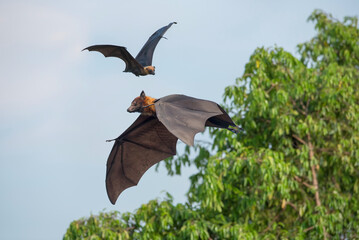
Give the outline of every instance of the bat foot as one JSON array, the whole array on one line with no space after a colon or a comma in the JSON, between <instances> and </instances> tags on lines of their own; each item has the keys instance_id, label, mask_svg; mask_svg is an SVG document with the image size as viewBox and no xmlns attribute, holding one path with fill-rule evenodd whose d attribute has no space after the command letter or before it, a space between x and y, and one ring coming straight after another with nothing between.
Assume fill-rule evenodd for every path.
<instances>
[{"instance_id":1,"label":"bat foot","mask_svg":"<svg viewBox=\"0 0 359 240\"><path fill-rule=\"evenodd\" d=\"M109 139L111 140L106 140L106 142L111 142L117 140L115 139Z\"/></svg>"}]
</instances>

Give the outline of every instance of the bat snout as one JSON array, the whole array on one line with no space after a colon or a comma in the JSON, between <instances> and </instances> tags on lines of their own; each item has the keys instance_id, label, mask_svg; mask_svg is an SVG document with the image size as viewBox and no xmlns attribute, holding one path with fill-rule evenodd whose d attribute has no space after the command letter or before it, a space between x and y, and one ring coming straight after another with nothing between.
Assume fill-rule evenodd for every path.
<instances>
[{"instance_id":1,"label":"bat snout","mask_svg":"<svg viewBox=\"0 0 359 240\"><path fill-rule=\"evenodd\" d=\"M140 108L138 107L130 106L127 110L127 112L131 113L135 112L139 112L140 110Z\"/></svg>"}]
</instances>

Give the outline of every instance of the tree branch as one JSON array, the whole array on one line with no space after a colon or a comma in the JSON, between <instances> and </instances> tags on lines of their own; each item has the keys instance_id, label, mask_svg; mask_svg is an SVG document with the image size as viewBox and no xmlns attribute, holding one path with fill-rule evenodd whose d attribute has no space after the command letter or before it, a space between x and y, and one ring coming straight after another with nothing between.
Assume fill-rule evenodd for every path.
<instances>
[{"instance_id":1,"label":"tree branch","mask_svg":"<svg viewBox=\"0 0 359 240\"><path fill-rule=\"evenodd\" d=\"M311 137L309 133L308 133L307 137L308 139L309 157L309 159L311 167L312 174L313 184L315 190L315 194L316 206L321 206L321 204L319 192L319 187L316 170L316 167L313 161L314 157L314 151L313 146L311 142ZM324 240L328 239L327 238L327 234L325 226L324 225L322 226L323 230Z\"/></svg>"},{"instance_id":2,"label":"tree branch","mask_svg":"<svg viewBox=\"0 0 359 240\"><path fill-rule=\"evenodd\" d=\"M272 89L278 85L279 84L274 84L272 83L270 88L264 92L268 93L266 94L270 94L269 93Z\"/></svg>"},{"instance_id":3,"label":"tree branch","mask_svg":"<svg viewBox=\"0 0 359 240\"><path fill-rule=\"evenodd\" d=\"M321 203L319 193L319 189L317 177L316 171L316 167L314 163L313 164L314 153L313 146L311 142L311 139L310 134L307 135L308 139L309 157L309 162L310 160L312 174L313 184L315 192L315 196L316 204L317 206L321 206Z\"/></svg>"},{"instance_id":4,"label":"tree branch","mask_svg":"<svg viewBox=\"0 0 359 240\"><path fill-rule=\"evenodd\" d=\"M289 68L285 67L284 67L286 72L287 72L288 75L290 79L294 82L294 78L292 73L290 72Z\"/></svg>"},{"instance_id":5,"label":"tree branch","mask_svg":"<svg viewBox=\"0 0 359 240\"><path fill-rule=\"evenodd\" d=\"M304 229L304 232L307 232L315 228L313 227L315 226L312 226L306 229Z\"/></svg>"},{"instance_id":6,"label":"tree branch","mask_svg":"<svg viewBox=\"0 0 359 240\"><path fill-rule=\"evenodd\" d=\"M293 137L300 142L305 145L307 145L307 143L302 139L298 136L294 134L292 134L292 138Z\"/></svg>"},{"instance_id":7,"label":"tree branch","mask_svg":"<svg viewBox=\"0 0 359 240\"><path fill-rule=\"evenodd\" d=\"M307 110L306 105L305 107L302 101L300 101L300 105L301 105L304 110L305 108L305 114L303 115L307 115Z\"/></svg>"},{"instance_id":8,"label":"tree branch","mask_svg":"<svg viewBox=\"0 0 359 240\"><path fill-rule=\"evenodd\" d=\"M313 189L314 189L316 188L312 185L304 181L300 178L298 176L294 176L294 178L297 182L301 183L307 187Z\"/></svg>"},{"instance_id":9,"label":"tree branch","mask_svg":"<svg viewBox=\"0 0 359 240\"><path fill-rule=\"evenodd\" d=\"M289 201L285 202L293 208L293 209L297 210L297 207L291 202Z\"/></svg>"},{"instance_id":10,"label":"tree branch","mask_svg":"<svg viewBox=\"0 0 359 240\"><path fill-rule=\"evenodd\" d=\"M291 101L293 105L296 109L298 111L303 115L306 115L306 112L305 112L298 107L297 108L296 103L291 97Z\"/></svg>"}]
</instances>

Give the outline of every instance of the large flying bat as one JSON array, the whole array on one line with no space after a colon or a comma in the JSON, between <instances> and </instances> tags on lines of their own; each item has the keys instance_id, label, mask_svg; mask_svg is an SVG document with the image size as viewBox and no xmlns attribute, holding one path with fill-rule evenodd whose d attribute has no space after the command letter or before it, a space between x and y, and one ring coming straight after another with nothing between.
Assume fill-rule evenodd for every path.
<instances>
[{"instance_id":1,"label":"large flying bat","mask_svg":"<svg viewBox=\"0 0 359 240\"><path fill-rule=\"evenodd\" d=\"M136 98L128 109L129 112L141 112L141 114L129 128L117 138L109 141L115 141L115 142L107 161L106 183L107 193L112 204L115 204L118 197L125 189L137 185L140 179L143 175L150 167L164 159L176 154L176 144L178 139L189 145L194 145L194 136L199 132L204 132L205 126L225 128L237 134L239 128L222 108L214 102L198 99L183 95L171 95L158 99L154 99L146 96L142 90L141 96Z\"/></svg>"},{"instance_id":2,"label":"large flying bat","mask_svg":"<svg viewBox=\"0 0 359 240\"><path fill-rule=\"evenodd\" d=\"M126 67L124 72L131 72L137 76L144 76L149 74L154 75L155 73L155 68L152 64L152 60L155 49L158 43L165 33L173 24L177 24L176 22L172 22L166 26L162 27L150 36L148 40L135 58L127 51L125 47L121 46L109 45L94 45L86 48L82 50L97 51L102 53L106 57L117 57L122 59L126 63Z\"/></svg>"}]
</instances>

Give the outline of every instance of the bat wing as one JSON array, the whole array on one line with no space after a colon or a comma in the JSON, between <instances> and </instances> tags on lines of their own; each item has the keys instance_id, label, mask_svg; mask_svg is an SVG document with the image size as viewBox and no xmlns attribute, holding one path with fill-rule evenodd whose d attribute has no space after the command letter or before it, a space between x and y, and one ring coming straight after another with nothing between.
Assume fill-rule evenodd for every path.
<instances>
[{"instance_id":1,"label":"bat wing","mask_svg":"<svg viewBox=\"0 0 359 240\"><path fill-rule=\"evenodd\" d=\"M153 54L156 47L158 43L165 33L173 24L178 24L175 22L173 22L169 24L168 25L161 28L151 35L136 57L136 60L143 66L151 66L152 64Z\"/></svg>"},{"instance_id":2,"label":"bat wing","mask_svg":"<svg viewBox=\"0 0 359 240\"><path fill-rule=\"evenodd\" d=\"M199 132L203 132L206 126L225 128L235 132L235 130L229 127L239 128L236 125L224 110L216 103L211 101L198 99L182 95L170 95L159 99L155 103L156 113L158 118L171 133L188 145L194 145L194 136Z\"/></svg>"},{"instance_id":3,"label":"bat wing","mask_svg":"<svg viewBox=\"0 0 359 240\"><path fill-rule=\"evenodd\" d=\"M125 47L112 45L93 45L82 50L97 51L101 53L106 57L117 57L121 59L125 62L126 66L124 72L132 72L136 74L136 72L141 72L141 69L143 69L143 66L129 53Z\"/></svg>"},{"instance_id":4,"label":"bat wing","mask_svg":"<svg viewBox=\"0 0 359 240\"><path fill-rule=\"evenodd\" d=\"M137 185L140 179L149 168L160 161L176 154L176 145L178 138L168 131L164 125L155 117L151 116L146 116L140 115L132 125L122 134L116 139L113 147L107 161L106 186L108 197L113 205L116 201L121 192L130 187Z\"/></svg>"}]
</instances>

